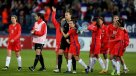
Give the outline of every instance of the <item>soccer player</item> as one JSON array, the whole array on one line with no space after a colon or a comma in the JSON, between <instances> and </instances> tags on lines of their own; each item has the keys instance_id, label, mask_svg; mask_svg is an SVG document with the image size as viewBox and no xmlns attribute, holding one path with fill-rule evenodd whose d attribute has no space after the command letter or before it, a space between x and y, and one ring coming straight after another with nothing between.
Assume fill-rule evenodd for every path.
<instances>
[{"instance_id":1,"label":"soccer player","mask_svg":"<svg viewBox=\"0 0 136 76\"><path fill-rule=\"evenodd\" d=\"M20 38L21 34L21 27L19 23L17 21L17 16L16 15L12 15L11 18L11 22L13 23L9 25L8 32L9 32L8 39L7 54L5 68L4 66L3 70L7 70L9 67L10 62L11 58L11 51L15 51L16 57L17 57L18 65L18 71L21 71L22 67L21 54L20 56L21 46Z\"/></svg>"},{"instance_id":2,"label":"soccer player","mask_svg":"<svg viewBox=\"0 0 136 76\"><path fill-rule=\"evenodd\" d=\"M117 20L116 22L117 28L117 32L114 39L113 39L109 41L115 44L113 47L114 51L113 50L112 56L113 54L115 58L116 56L116 64L115 62L116 66L115 65L116 69L117 73L115 74L120 75L120 56L122 56L122 51L123 53L124 44L123 46L124 42L123 43L124 39L124 29L120 26L123 26L121 24L121 20Z\"/></svg>"},{"instance_id":3,"label":"soccer player","mask_svg":"<svg viewBox=\"0 0 136 76\"><path fill-rule=\"evenodd\" d=\"M122 54L122 55L121 57L120 55L120 60L123 67L124 73L127 73L129 71L124 61L123 56L122 58L123 55L126 50L126 48L129 44L129 38L128 33L126 29L124 29L124 46ZM123 25L123 27L124 27L124 26Z\"/></svg>"},{"instance_id":4,"label":"soccer player","mask_svg":"<svg viewBox=\"0 0 136 76\"><path fill-rule=\"evenodd\" d=\"M59 40L60 39L62 40L60 41L59 45L60 43L59 48L57 56L58 54L58 59L57 57L58 61L58 69L54 70L54 72L59 73L57 72L61 72L62 58L63 53L65 55L65 59L68 52L67 50L69 49L69 38L70 37L66 38L63 36L60 37L59 35L57 39ZM65 15L65 19L64 17L61 21L61 23L59 23L55 20L55 16L56 10L55 8L51 8L53 9L52 17L54 22L52 22L56 24L54 25L57 26L59 25L59 28L55 30L57 31L61 31L60 28L60 27L64 28L64 33L67 33L69 31L69 27L68 22L69 21L71 20L72 14L71 10L66 10ZM76 73L76 62L74 58L72 57L73 71L73 73ZM57 32L56 36L58 34Z\"/></svg>"},{"instance_id":5,"label":"soccer player","mask_svg":"<svg viewBox=\"0 0 136 76\"><path fill-rule=\"evenodd\" d=\"M56 49L55 47L56 55L56 68L55 69L58 69L58 54L60 46L60 45L62 34L60 30L60 26L61 26L59 22L57 21L55 17L56 15L56 8L54 7L52 7L52 12L53 10L52 15L52 19L51 17L52 21L52 22L56 29ZM54 71L55 71L56 70L54 70Z\"/></svg>"},{"instance_id":6,"label":"soccer player","mask_svg":"<svg viewBox=\"0 0 136 76\"><path fill-rule=\"evenodd\" d=\"M115 49L114 48L115 44L116 43L112 42L109 41L115 39L115 35L117 34L117 29L118 25L117 25L116 21L119 20L119 16L115 15L113 17L113 23L109 25L108 25L107 29L108 27L108 31L109 45L108 44L109 48L108 51L109 49L110 59L112 63L113 68L113 72L112 70L111 75L114 75L115 74L116 66L116 60L114 58L115 53Z\"/></svg>"},{"instance_id":7,"label":"soccer player","mask_svg":"<svg viewBox=\"0 0 136 76\"><path fill-rule=\"evenodd\" d=\"M123 20L118 21L120 22L119 25L120 23L120 27L123 32L122 37L123 42L123 46L120 52L119 53L119 58L121 63L123 67L124 73L127 73L129 71L128 68L127 68L123 58L123 56L127 46L129 45L129 38L127 30L124 28L124 24Z\"/></svg>"},{"instance_id":8,"label":"soccer player","mask_svg":"<svg viewBox=\"0 0 136 76\"><path fill-rule=\"evenodd\" d=\"M101 27L102 31L101 38L101 46L100 53L104 55L103 56L105 61L105 72L109 71L108 70L108 67L109 61L107 53L108 55L108 35L107 26L103 24L105 23L101 22L103 23L101 24L102 26ZM103 21L103 19L103 18L100 19Z\"/></svg>"},{"instance_id":9,"label":"soccer player","mask_svg":"<svg viewBox=\"0 0 136 76\"><path fill-rule=\"evenodd\" d=\"M91 71L92 72L94 65L96 61L97 58L102 68L102 71L99 73L104 73L105 71L105 66L103 61L99 55L100 54L101 44L101 37L102 29L101 31L102 24L103 22L101 18L99 18L96 20L96 24L93 24L88 26L88 30L92 31L92 42L90 46L90 64L89 64Z\"/></svg>"},{"instance_id":10,"label":"soccer player","mask_svg":"<svg viewBox=\"0 0 136 76\"><path fill-rule=\"evenodd\" d=\"M88 73L89 71L88 67L87 66L84 62L79 56L80 52L80 45L78 40L78 36L76 22L73 20L72 20L68 22L70 29L68 32L69 33L66 33L65 35L64 30L65 29L61 28L61 31L64 37L67 38L69 35L70 37L70 47L68 53L68 61L67 65L68 71L65 72L67 73L71 73L72 59L72 57L73 55L76 60L77 61L85 68L85 72Z\"/></svg>"},{"instance_id":11,"label":"soccer player","mask_svg":"<svg viewBox=\"0 0 136 76\"><path fill-rule=\"evenodd\" d=\"M33 36L33 41L32 42L34 43L34 47L36 55L35 58L33 66L32 66L28 68L32 71L34 71L35 68L38 62L39 61L40 61L41 67L39 70L40 71L45 71L46 69L44 64L44 60L42 54L42 50L46 40L47 32L47 26L45 22L44 22L42 18L43 18L42 14L40 13L36 13L35 17L36 21L32 30L31 33Z\"/></svg>"}]
</instances>

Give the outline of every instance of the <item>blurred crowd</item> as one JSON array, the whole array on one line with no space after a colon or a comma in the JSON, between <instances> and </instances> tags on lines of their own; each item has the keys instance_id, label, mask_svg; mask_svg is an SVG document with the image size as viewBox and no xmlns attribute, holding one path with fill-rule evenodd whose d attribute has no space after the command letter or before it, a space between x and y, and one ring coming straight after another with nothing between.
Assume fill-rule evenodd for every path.
<instances>
[{"instance_id":1,"label":"blurred crowd","mask_svg":"<svg viewBox=\"0 0 136 76\"><path fill-rule=\"evenodd\" d=\"M72 9L73 13L73 17L76 17L78 20L91 22L93 18L100 16L104 17L104 19L107 24L112 22L112 16L114 15L118 15L123 19L126 21L132 22L136 22L136 0L0 0L0 32L6 31L10 22L10 16L13 15L13 14L18 16L18 22L22 25L23 33L29 33L30 30L34 23L33 13L38 12L43 13L44 15L44 19L48 24L48 28L51 29L53 28L51 24L50 17L51 19L51 7L54 6L57 8L57 16L56 18L58 19L63 16L64 16L64 11L69 8Z\"/></svg>"}]
</instances>

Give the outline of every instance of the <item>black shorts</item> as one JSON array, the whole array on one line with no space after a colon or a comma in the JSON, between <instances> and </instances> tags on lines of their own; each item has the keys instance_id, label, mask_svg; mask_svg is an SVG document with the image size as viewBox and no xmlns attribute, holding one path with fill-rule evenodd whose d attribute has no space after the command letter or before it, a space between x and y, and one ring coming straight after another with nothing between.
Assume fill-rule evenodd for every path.
<instances>
[{"instance_id":1,"label":"black shorts","mask_svg":"<svg viewBox=\"0 0 136 76\"><path fill-rule=\"evenodd\" d=\"M67 49L65 48L69 48L70 44L69 45L64 37L62 37L60 47L60 49L65 50Z\"/></svg>"},{"instance_id":2,"label":"black shorts","mask_svg":"<svg viewBox=\"0 0 136 76\"><path fill-rule=\"evenodd\" d=\"M34 46L35 51L37 49L41 49L41 51L42 51L44 44L35 43Z\"/></svg>"}]
</instances>

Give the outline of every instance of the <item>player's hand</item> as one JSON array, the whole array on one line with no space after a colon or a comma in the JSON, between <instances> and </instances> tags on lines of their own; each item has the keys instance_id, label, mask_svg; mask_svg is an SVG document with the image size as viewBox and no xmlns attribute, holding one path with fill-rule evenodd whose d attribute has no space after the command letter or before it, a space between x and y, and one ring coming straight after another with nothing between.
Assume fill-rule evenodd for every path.
<instances>
[{"instance_id":1,"label":"player's hand","mask_svg":"<svg viewBox=\"0 0 136 76\"><path fill-rule=\"evenodd\" d=\"M32 29L31 34L34 34L35 30L33 30Z\"/></svg>"},{"instance_id":2,"label":"player's hand","mask_svg":"<svg viewBox=\"0 0 136 76\"><path fill-rule=\"evenodd\" d=\"M65 29L61 28L61 32L63 32L63 30Z\"/></svg>"},{"instance_id":3,"label":"player's hand","mask_svg":"<svg viewBox=\"0 0 136 76\"><path fill-rule=\"evenodd\" d=\"M69 45L70 43L69 39L66 39L66 41Z\"/></svg>"},{"instance_id":4,"label":"player's hand","mask_svg":"<svg viewBox=\"0 0 136 76\"><path fill-rule=\"evenodd\" d=\"M53 5L52 7L52 11L55 12L56 12L56 9Z\"/></svg>"},{"instance_id":5,"label":"player's hand","mask_svg":"<svg viewBox=\"0 0 136 76\"><path fill-rule=\"evenodd\" d=\"M12 42L14 42L13 38L10 42L14 43Z\"/></svg>"}]
</instances>

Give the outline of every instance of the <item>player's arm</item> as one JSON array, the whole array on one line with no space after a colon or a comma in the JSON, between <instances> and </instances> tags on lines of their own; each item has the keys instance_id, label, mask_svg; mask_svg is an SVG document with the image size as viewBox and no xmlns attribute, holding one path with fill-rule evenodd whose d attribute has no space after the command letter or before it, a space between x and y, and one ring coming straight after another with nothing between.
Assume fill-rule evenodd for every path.
<instances>
[{"instance_id":1,"label":"player's arm","mask_svg":"<svg viewBox=\"0 0 136 76\"><path fill-rule=\"evenodd\" d=\"M21 26L20 25L17 27L18 31L17 29L17 34L13 39L14 41L20 37L21 33Z\"/></svg>"},{"instance_id":2,"label":"player's arm","mask_svg":"<svg viewBox=\"0 0 136 76\"><path fill-rule=\"evenodd\" d=\"M110 42L114 42L121 41L123 36L122 35L120 32L118 34L117 32L117 37L115 39L111 40L110 41Z\"/></svg>"},{"instance_id":3,"label":"player's arm","mask_svg":"<svg viewBox=\"0 0 136 76\"><path fill-rule=\"evenodd\" d=\"M98 28L94 25L92 24L88 26L87 29L91 31L96 31L97 29Z\"/></svg>"},{"instance_id":4,"label":"player's arm","mask_svg":"<svg viewBox=\"0 0 136 76\"><path fill-rule=\"evenodd\" d=\"M52 15L51 20L53 24L55 27L55 28L59 28L60 24L59 23L56 19L55 16L56 18L56 8L54 7L52 7Z\"/></svg>"},{"instance_id":5,"label":"player's arm","mask_svg":"<svg viewBox=\"0 0 136 76\"><path fill-rule=\"evenodd\" d=\"M40 31L34 31L34 35L41 36L43 36L45 34L46 30L46 27L47 29L45 22L44 25L43 23Z\"/></svg>"},{"instance_id":6,"label":"player's arm","mask_svg":"<svg viewBox=\"0 0 136 76\"><path fill-rule=\"evenodd\" d=\"M125 30L125 38L124 43L125 41L125 47L127 47L128 46L130 41L129 40L129 36L127 30Z\"/></svg>"},{"instance_id":7,"label":"player's arm","mask_svg":"<svg viewBox=\"0 0 136 76\"><path fill-rule=\"evenodd\" d=\"M66 39L67 43L70 44L70 40L68 39Z\"/></svg>"},{"instance_id":8,"label":"player's arm","mask_svg":"<svg viewBox=\"0 0 136 76\"><path fill-rule=\"evenodd\" d=\"M69 33L65 34L63 31L63 28L61 28L61 31L64 37L67 38L69 35ZM69 29L69 31L70 31L70 30Z\"/></svg>"}]
</instances>

